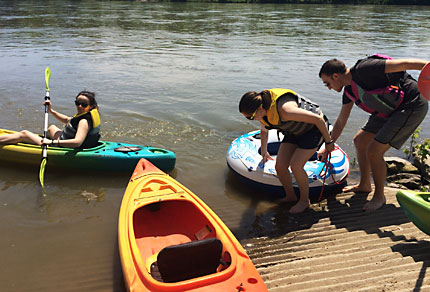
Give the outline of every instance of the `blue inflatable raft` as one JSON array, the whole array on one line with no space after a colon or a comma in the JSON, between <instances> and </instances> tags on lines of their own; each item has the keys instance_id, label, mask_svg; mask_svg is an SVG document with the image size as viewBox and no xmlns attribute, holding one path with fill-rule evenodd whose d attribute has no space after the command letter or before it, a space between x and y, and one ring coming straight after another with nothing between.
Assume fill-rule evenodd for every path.
<instances>
[{"instance_id":1,"label":"blue inflatable raft","mask_svg":"<svg viewBox=\"0 0 430 292\"><path fill-rule=\"evenodd\" d=\"M227 163L230 169L247 183L258 188L265 193L277 196L284 196L285 194L282 186L277 176L275 166L277 153L283 137L282 133L278 134L276 130L269 130L268 145L268 151L274 159L262 164L260 131L258 130L243 135L234 140L229 147L227 155ZM323 194L338 192L346 185L346 179L350 170L350 164L349 159L345 152L336 144L335 150L331 154L328 170L323 161L318 161L316 153L305 165L305 170L309 178L310 194L311 200L319 197L324 183ZM298 194L298 188L293 175L293 185Z\"/></svg>"}]
</instances>

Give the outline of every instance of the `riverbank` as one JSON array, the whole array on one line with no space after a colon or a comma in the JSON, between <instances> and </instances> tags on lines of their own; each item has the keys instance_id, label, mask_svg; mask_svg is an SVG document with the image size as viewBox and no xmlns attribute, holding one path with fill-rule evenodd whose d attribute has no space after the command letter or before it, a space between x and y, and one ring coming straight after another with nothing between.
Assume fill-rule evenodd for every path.
<instances>
[{"instance_id":1,"label":"riverbank","mask_svg":"<svg viewBox=\"0 0 430 292\"><path fill-rule=\"evenodd\" d=\"M367 194L343 193L317 204L312 204L310 210L294 216L288 215L288 209L278 206L272 221L283 222L283 234L248 239L241 242L257 267L270 292L301 291L425 291L430 288L430 275L427 271L430 264L430 244L429 237L418 229L406 216L396 200L395 194L398 189L387 187L385 192L387 199L387 204L375 212L365 213L361 209L366 200L372 197Z\"/></svg>"},{"instance_id":2,"label":"riverbank","mask_svg":"<svg viewBox=\"0 0 430 292\"><path fill-rule=\"evenodd\" d=\"M324 112L333 123L341 106L341 94L326 89L318 76L321 65L328 59L336 57L352 66L357 60L375 52L384 53L396 58L410 57L428 58L430 24L428 20L430 6L325 5L273 4L231 5L213 3L110 1L0 1L0 14L2 18L0 50L2 61L0 87L1 129L43 131L44 69L51 67L50 94L55 109L70 115L76 93L84 89L96 92L101 114L103 140L155 146L175 151L178 160L172 176L200 197L223 221L241 242L265 236L269 239L297 231L315 234L314 240L319 240L319 235L308 222L315 222L314 214L288 218L283 208L267 195L241 184L226 166L226 153L231 142L240 135L258 129L258 123L247 120L238 111L239 98L247 91L279 87L290 88L324 106ZM0 279L2 291L34 291L55 292L64 286L68 292L124 292L117 236L119 207L131 174L107 175L53 170L48 159L45 175L47 195L43 197L38 176L39 165L33 169L7 164L0 167L0 245L2 264ZM338 143L353 162L355 155L353 137L368 115L357 107L352 113ZM325 226L331 226L332 215L323 211ZM268 284L273 288L284 280L285 275L280 274L280 282L274 282L271 274ZM423 127L421 137L430 137L430 127ZM430 125L430 114L422 124ZM330 209L340 219L344 215ZM307 255L298 251L297 257ZM51 116L48 123L56 123ZM346 213L344 221L351 220ZM290 268L281 271L292 273ZM311 250L316 247L304 245Z\"/></svg>"}]
</instances>

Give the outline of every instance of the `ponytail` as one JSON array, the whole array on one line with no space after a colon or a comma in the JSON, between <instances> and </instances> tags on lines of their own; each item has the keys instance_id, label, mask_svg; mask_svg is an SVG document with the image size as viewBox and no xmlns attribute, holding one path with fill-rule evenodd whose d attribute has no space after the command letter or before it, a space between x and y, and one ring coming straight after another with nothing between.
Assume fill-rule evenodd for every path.
<instances>
[{"instance_id":1,"label":"ponytail","mask_svg":"<svg viewBox=\"0 0 430 292\"><path fill-rule=\"evenodd\" d=\"M251 114L256 111L259 106L262 106L265 110L269 109L272 101L271 95L269 90L263 90L262 92L250 91L244 94L241 99L239 105L239 112L247 114Z\"/></svg>"}]
</instances>

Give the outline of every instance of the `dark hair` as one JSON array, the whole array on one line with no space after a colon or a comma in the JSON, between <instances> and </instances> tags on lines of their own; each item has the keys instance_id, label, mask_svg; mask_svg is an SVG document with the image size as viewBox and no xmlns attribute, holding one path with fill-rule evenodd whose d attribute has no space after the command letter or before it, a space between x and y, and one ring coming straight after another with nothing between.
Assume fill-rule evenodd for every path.
<instances>
[{"instance_id":1,"label":"dark hair","mask_svg":"<svg viewBox=\"0 0 430 292\"><path fill-rule=\"evenodd\" d=\"M337 59L333 59L326 61L322 66L319 73L319 75L320 79L323 74L329 76L331 76L336 73L341 74L342 74L346 73L347 69L347 68L343 61Z\"/></svg>"},{"instance_id":2,"label":"dark hair","mask_svg":"<svg viewBox=\"0 0 430 292\"><path fill-rule=\"evenodd\" d=\"M76 97L76 99L81 95L87 97L89 99L90 105L94 108L98 108L97 102L95 98L95 92L85 91L86 90L79 92Z\"/></svg>"},{"instance_id":3,"label":"dark hair","mask_svg":"<svg viewBox=\"0 0 430 292\"><path fill-rule=\"evenodd\" d=\"M271 103L271 95L269 90L264 90L261 92L251 91L244 94L241 99L239 105L239 112L247 114L251 114L256 111L261 104L263 108L267 110L270 107Z\"/></svg>"}]
</instances>

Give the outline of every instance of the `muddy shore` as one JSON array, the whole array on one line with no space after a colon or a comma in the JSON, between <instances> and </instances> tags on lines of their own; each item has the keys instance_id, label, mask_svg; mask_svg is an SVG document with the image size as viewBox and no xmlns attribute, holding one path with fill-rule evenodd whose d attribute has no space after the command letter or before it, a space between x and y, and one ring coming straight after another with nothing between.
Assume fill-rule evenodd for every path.
<instances>
[{"instance_id":1,"label":"muddy shore","mask_svg":"<svg viewBox=\"0 0 430 292\"><path fill-rule=\"evenodd\" d=\"M362 212L362 206L373 194L342 193L316 204L312 204L310 209L302 214L292 216L279 205L277 220L284 216L285 222L284 233L272 236L268 236L241 241L243 245L256 265L270 291L276 292L297 291L430 291L430 277L428 269L430 262L430 244L429 237L418 229L406 216L397 201L395 195L397 189L386 187L387 204L375 212L368 213Z\"/></svg>"}]
</instances>

